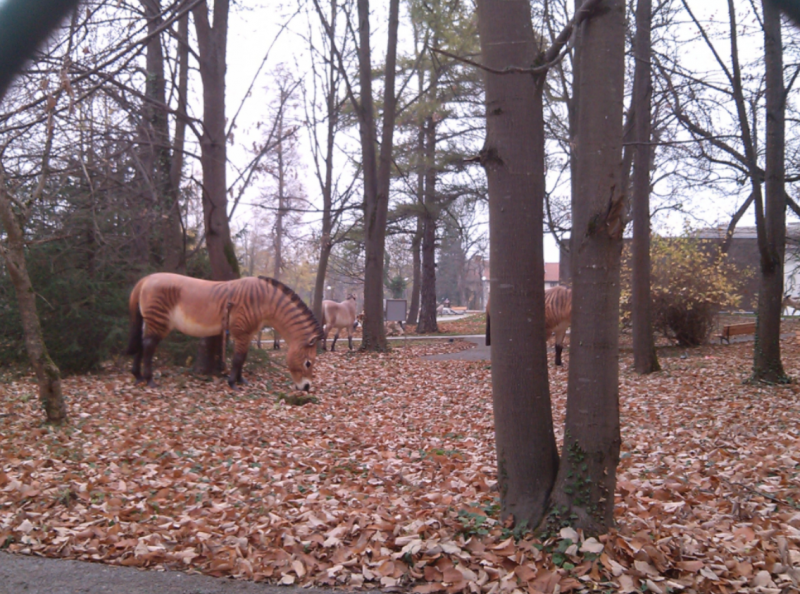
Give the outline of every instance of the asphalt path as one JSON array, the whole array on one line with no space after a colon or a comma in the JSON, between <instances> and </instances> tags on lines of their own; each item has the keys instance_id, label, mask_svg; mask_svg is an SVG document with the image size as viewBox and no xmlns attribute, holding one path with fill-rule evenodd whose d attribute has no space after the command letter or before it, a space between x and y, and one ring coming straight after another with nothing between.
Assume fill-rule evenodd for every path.
<instances>
[{"instance_id":1,"label":"asphalt path","mask_svg":"<svg viewBox=\"0 0 800 594\"><path fill-rule=\"evenodd\" d=\"M444 338L452 340L463 340L475 344L475 348L465 350L455 353L451 353L427 356L422 358L430 360L459 360L470 361L491 360L491 348L485 344L485 336L481 335L464 335L462 336L441 337L440 340Z\"/></svg>"},{"instance_id":2,"label":"asphalt path","mask_svg":"<svg viewBox=\"0 0 800 594\"><path fill-rule=\"evenodd\" d=\"M174 571L143 570L134 568L71 560L45 558L0 552L0 594L336 594L341 594L342 590L305 588L271 585L227 578L220 578Z\"/></svg>"}]
</instances>

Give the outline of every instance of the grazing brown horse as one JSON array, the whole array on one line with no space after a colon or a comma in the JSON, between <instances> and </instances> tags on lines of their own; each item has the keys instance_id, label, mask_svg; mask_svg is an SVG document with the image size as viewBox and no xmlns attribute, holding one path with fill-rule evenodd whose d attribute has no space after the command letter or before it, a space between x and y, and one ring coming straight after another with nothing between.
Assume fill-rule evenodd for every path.
<instances>
[{"instance_id":1,"label":"grazing brown horse","mask_svg":"<svg viewBox=\"0 0 800 594\"><path fill-rule=\"evenodd\" d=\"M142 278L133 289L129 303L131 321L128 354L134 355L132 371L138 382L146 381L149 386L154 386L152 378L152 358L158 344L173 329L194 337L207 337L221 335L228 329L234 341L234 351L228 383L233 388L235 383L246 383L242 376L242 370L252 338L265 322L279 331L289 345L286 362L295 387L306 392L310 389L316 355L315 345L322 336L322 329L311 311L295 292L277 280L265 277L248 277L225 282L208 281L170 273L156 273Z\"/></svg>"},{"instance_id":2,"label":"grazing brown horse","mask_svg":"<svg viewBox=\"0 0 800 594\"><path fill-rule=\"evenodd\" d=\"M548 339L551 334L555 334L555 365L562 366L562 360L563 342L571 321L571 289L561 286L556 286L545 291L545 334ZM491 345L490 328L490 299L487 303L486 314L486 346Z\"/></svg>"},{"instance_id":3,"label":"grazing brown horse","mask_svg":"<svg viewBox=\"0 0 800 594\"><path fill-rule=\"evenodd\" d=\"M335 345L340 333L341 329L346 329L348 334L348 341L349 349L353 350L352 339L353 331L357 326L358 322L356 318L356 297L350 293L345 301L341 302L326 300L322 301L323 334L323 350L327 350L326 345L328 336L332 328L336 328L336 333L332 342L331 351L335 351Z\"/></svg>"}]
</instances>

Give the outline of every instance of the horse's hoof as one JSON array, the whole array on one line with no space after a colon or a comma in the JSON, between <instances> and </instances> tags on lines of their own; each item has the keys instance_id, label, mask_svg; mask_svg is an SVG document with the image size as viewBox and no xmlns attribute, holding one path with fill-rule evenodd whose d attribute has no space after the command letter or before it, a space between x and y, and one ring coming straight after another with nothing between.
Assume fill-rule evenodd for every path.
<instances>
[{"instance_id":1,"label":"horse's hoof","mask_svg":"<svg viewBox=\"0 0 800 594\"><path fill-rule=\"evenodd\" d=\"M240 385L249 385L249 383L246 379L242 378L239 378L236 382Z\"/></svg>"},{"instance_id":2,"label":"horse's hoof","mask_svg":"<svg viewBox=\"0 0 800 594\"><path fill-rule=\"evenodd\" d=\"M159 386L151 379L147 381L147 387L150 388L158 388Z\"/></svg>"}]
</instances>

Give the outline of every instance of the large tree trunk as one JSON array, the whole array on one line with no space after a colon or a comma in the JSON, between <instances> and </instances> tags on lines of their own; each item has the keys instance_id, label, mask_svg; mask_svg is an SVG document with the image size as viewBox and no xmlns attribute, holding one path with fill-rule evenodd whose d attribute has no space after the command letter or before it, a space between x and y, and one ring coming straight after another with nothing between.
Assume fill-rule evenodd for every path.
<instances>
[{"instance_id":1,"label":"large tree trunk","mask_svg":"<svg viewBox=\"0 0 800 594\"><path fill-rule=\"evenodd\" d=\"M26 267L23 231L12 209L10 197L5 193L4 180L0 176L0 222L5 230L7 237L5 246L0 244L0 252L3 256L16 293L19 311L21 317L26 347L31 364L36 375L39 388L39 398L48 422L56 424L63 423L67 417L67 410L61 388L60 371L50 357L44 342L36 305L36 294L32 286Z\"/></svg>"},{"instance_id":2,"label":"large tree trunk","mask_svg":"<svg viewBox=\"0 0 800 594\"><path fill-rule=\"evenodd\" d=\"M438 332L438 326L436 318L437 299L436 290L436 272L435 253L436 225L439 213L439 206L436 194L436 168L435 161L436 139L436 124L433 117L428 116L425 123L425 150L424 154L425 172L422 245L421 250L422 261L420 314L417 329L417 333L433 333ZM436 88L436 78L434 73L431 85L432 90Z\"/></svg>"},{"instance_id":3,"label":"large tree trunk","mask_svg":"<svg viewBox=\"0 0 800 594\"><path fill-rule=\"evenodd\" d=\"M636 16L635 52L635 67L632 111L636 113L634 128L636 142L633 175L633 231L632 254L632 308L634 367L639 374L646 374L660 370L656 352L651 317L651 296L650 292L651 274L650 249L650 164L652 151L651 142L651 24L652 0L638 0Z\"/></svg>"},{"instance_id":4,"label":"large tree trunk","mask_svg":"<svg viewBox=\"0 0 800 594\"><path fill-rule=\"evenodd\" d=\"M387 54L384 79L383 126L379 158L376 158L376 130L373 112L371 54L370 47L369 0L358 0L359 32L359 80L361 88L361 99L358 112L364 174L365 277L364 286L364 307L365 315L361 350L378 351L386 350L388 346L383 321L383 292L385 237L388 207L388 200L396 106L395 87L395 77L399 0L390 0Z\"/></svg>"},{"instance_id":5,"label":"large tree trunk","mask_svg":"<svg viewBox=\"0 0 800 594\"><path fill-rule=\"evenodd\" d=\"M199 51L199 68L203 85L203 133L200 139L201 153L201 164L203 173L202 196L207 249L214 280L231 280L239 276L239 268L230 233L227 211L225 91L227 28L229 0L214 0L213 26L209 23L207 2L200 3L193 11ZM206 374L220 373L225 365L221 358L221 340L218 336L202 340L196 367L198 372Z\"/></svg>"},{"instance_id":6,"label":"large tree trunk","mask_svg":"<svg viewBox=\"0 0 800 594\"><path fill-rule=\"evenodd\" d=\"M770 382L786 382L787 378L782 367L780 347L780 330L783 290L783 268L785 248L785 214L786 204L784 190L785 166L784 162L785 144L785 105L783 75L781 21L778 9L769 2L762 2L764 14L765 57L766 79L766 138L765 205L763 219L764 241L759 241L761 249L761 283L758 300L758 315L754 356L753 379Z\"/></svg>"},{"instance_id":7,"label":"large tree trunk","mask_svg":"<svg viewBox=\"0 0 800 594\"><path fill-rule=\"evenodd\" d=\"M572 198L571 270L573 283L572 327L565 434L557 480L552 496L550 520L583 528L589 534L604 532L613 522L614 495L620 446L618 371L618 340L620 260L623 228L624 190L621 186L622 124L624 84L625 0L604 0L578 30L581 47L581 64L575 84L579 100L577 108L577 168L576 193ZM494 290L491 307L496 311Z\"/></svg>"},{"instance_id":8,"label":"large tree trunk","mask_svg":"<svg viewBox=\"0 0 800 594\"><path fill-rule=\"evenodd\" d=\"M500 75L486 72L486 141L481 153L481 161L486 171L489 191L492 321L492 383L501 513L504 518L511 516L518 526L535 527L542 519L558 465L558 458L552 422L546 355L544 304L543 218L544 180L544 137L542 93L545 75L532 76L525 74ZM495 70L535 63L540 51L533 32L529 2L525 0L478 0L478 16L482 63Z\"/></svg>"}]
</instances>

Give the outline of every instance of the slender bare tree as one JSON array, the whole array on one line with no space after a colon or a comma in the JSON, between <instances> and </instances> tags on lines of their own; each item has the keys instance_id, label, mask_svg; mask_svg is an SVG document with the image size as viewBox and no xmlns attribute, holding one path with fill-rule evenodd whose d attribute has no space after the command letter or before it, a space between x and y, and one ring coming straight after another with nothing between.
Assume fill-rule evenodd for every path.
<instances>
[{"instance_id":1,"label":"slender bare tree","mask_svg":"<svg viewBox=\"0 0 800 594\"><path fill-rule=\"evenodd\" d=\"M636 30L634 42L634 55L635 61L633 93L631 112L635 113L634 135L635 145L632 197L633 225L632 260L632 307L634 368L638 373L645 374L660 370L656 352L651 318L650 273L650 193L651 189L650 174L652 149L651 142L651 97L652 93L651 74L651 40L652 0L638 0L636 12Z\"/></svg>"},{"instance_id":2,"label":"slender bare tree","mask_svg":"<svg viewBox=\"0 0 800 594\"><path fill-rule=\"evenodd\" d=\"M783 294L785 245L786 241L786 205L784 181L785 175L785 110L786 96L784 90L781 23L780 11L770 2L765 0L762 4L764 37L766 113L765 179L765 204L763 213L756 202L759 248L761 256L761 287L759 293L756 338L754 353L753 376L755 380L770 382L788 382L781 360L780 333Z\"/></svg>"}]
</instances>

